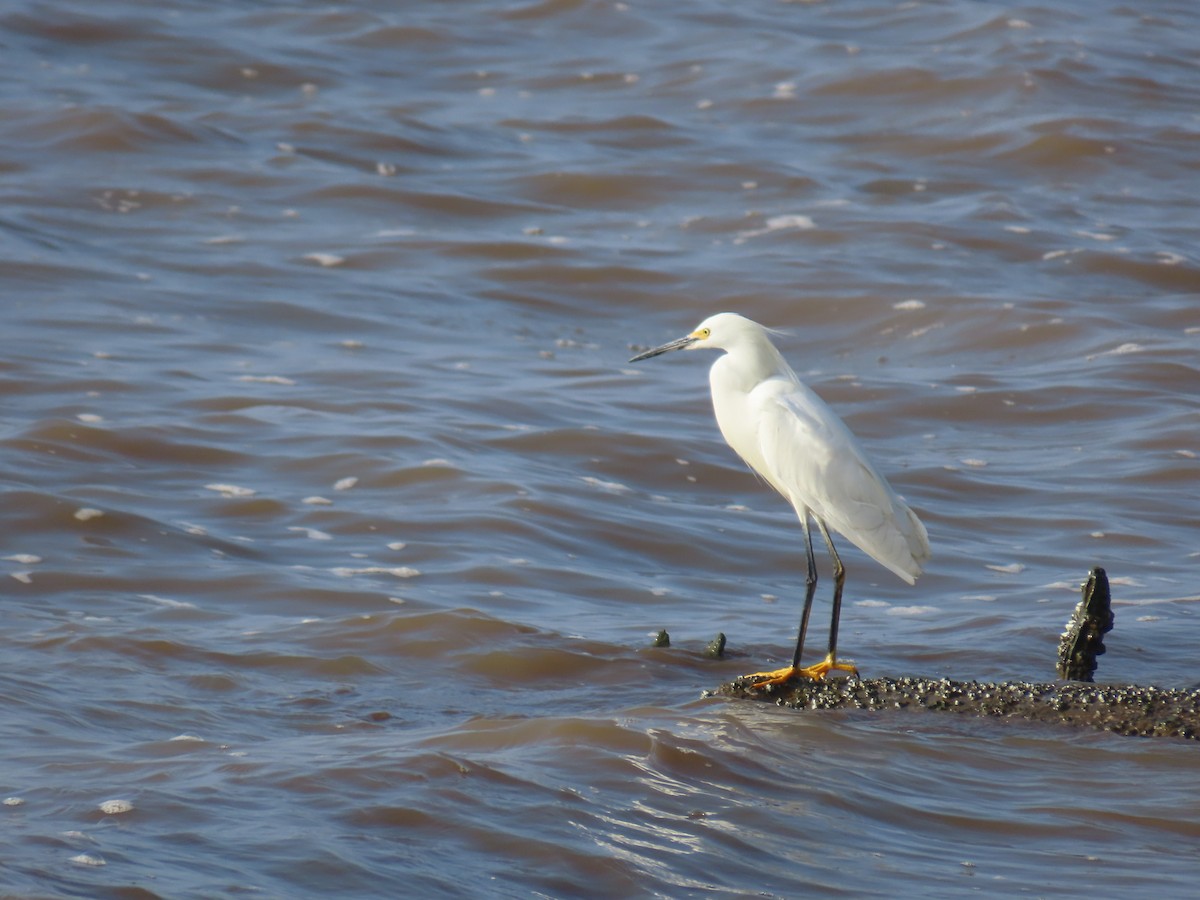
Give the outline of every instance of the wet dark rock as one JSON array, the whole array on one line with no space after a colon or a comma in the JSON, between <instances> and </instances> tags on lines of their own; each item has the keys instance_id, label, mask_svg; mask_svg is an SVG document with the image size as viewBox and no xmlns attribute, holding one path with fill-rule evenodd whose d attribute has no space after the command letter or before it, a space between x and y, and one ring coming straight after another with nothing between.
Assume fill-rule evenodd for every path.
<instances>
[{"instance_id":1,"label":"wet dark rock","mask_svg":"<svg viewBox=\"0 0 1200 900\"><path fill-rule=\"evenodd\" d=\"M670 647L670 637L668 633L665 629L661 629L656 635L652 644L655 647Z\"/></svg>"}]
</instances>

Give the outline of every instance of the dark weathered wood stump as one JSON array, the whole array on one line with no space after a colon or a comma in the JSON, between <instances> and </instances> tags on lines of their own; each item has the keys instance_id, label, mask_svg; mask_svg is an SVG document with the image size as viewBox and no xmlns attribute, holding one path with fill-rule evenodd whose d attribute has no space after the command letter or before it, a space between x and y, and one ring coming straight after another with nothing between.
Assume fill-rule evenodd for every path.
<instances>
[{"instance_id":1,"label":"dark weathered wood stump","mask_svg":"<svg viewBox=\"0 0 1200 900\"><path fill-rule=\"evenodd\" d=\"M1111 595L1105 569L1096 566L1083 587L1083 596L1067 624L1067 628L1060 640L1057 675L1064 680L1092 682L1097 665L1097 657L1105 652L1103 636L1113 628L1114 616L1111 609Z\"/></svg>"}]
</instances>

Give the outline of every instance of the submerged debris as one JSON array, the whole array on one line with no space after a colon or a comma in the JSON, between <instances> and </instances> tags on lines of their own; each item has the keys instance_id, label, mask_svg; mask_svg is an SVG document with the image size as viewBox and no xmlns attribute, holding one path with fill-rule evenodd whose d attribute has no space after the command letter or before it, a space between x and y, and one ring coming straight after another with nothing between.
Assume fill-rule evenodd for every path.
<instances>
[{"instance_id":1,"label":"submerged debris","mask_svg":"<svg viewBox=\"0 0 1200 900\"><path fill-rule=\"evenodd\" d=\"M705 655L709 657L718 659L723 658L726 644L726 637L724 633L718 633L714 639L706 645L705 651Z\"/></svg>"},{"instance_id":2,"label":"submerged debris","mask_svg":"<svg viewBox=\"0 0 1200 900\"><path fill-rule=\"evenodd\" d=\"M1132 685L1101 685L1072 683L966 682L918 677L861 679L853 678L819 681L805 681L779 687L770 692L753 688L741 679L721 686L715 694L770 702L796 709L853 709L873 711L915 709L955 712L978 716L1012 718L1094 728L1127 735L1180 737L1195 740L1200 738L1200 690L1184 691Z\"/></svg>"},{"instance_id":3,"label":"submerged debris","mask_svg":"<svg viewBox=\"0 0 1200 900\"><path fill-rule=\"evenodd\" d=\"M1103 636L1112 629L1114 623L1108 579L1103 568L1095 567L1083 589L1083 595L1072 616L1060 640L1057 673L1063 679L1086 682L1092 682L1097 665L1096 657L1104 653Z\"/></svg>"}]
</instances>

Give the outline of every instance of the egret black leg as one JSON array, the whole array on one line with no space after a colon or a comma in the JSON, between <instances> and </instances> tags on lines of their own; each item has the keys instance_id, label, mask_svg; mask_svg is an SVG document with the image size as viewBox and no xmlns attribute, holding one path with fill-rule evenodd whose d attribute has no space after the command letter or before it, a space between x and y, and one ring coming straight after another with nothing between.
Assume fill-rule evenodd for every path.
<instances>
[{"instance_id":1,"label":"egret black leg","mask_svg":"<svg viewBox=\"0 0 1200 900\"><path fill-rule=\"evenodd\" d=\"M835 657L837 629L840 612L840 603L844 577L844 569L834 549L826 527L819 517L813 516L825 539L834 564L835 587L833 616L830 637L829 653L823 661L807 668L800 668L799 664L802 653L817 583L817 573L807 512L801 518L804 532L807 566L805 599L793 661L789 667L773 671L752 673L743 677L750 687L768 689L785 684L798 675L816 680L822 680L832 668L857 673L857 669L850 663L837 663Z\"/></svg>"},{"instance_id":2,"label":"egret black leg","mask_svg":"<svg viewBox=\"0 0 1200 900\"><path fill-rule=\"evenodd\" d=\"M840 618L842 596L845 577L845 570L825 524L821 519L817 517L816 522L827 546L832 561L834 580L834 590L828 648L828 657L831 662L836 661L836 649Z\"/></svg>"},{"instance_id":3,"label":"egret black leg","mask_svg":"<svg viewBox=\"0 0 1200 900\"><path fill-rule=\"evenodd\" d=\"M828 549L833 565L835 581L828 649L827 656L822 662L801 671L803 675L820 680L831 670L835 669L849 672L857 676L859 671L852 662L839 663L836 658L836 650L843 588L845 577L845 571L825 524L820 518L814 516Z\"/></svg>"},{"instance_id":4,"label":"egret black leg","mask_svg":"<svg viewBox=\"0 0 1200 900\"><path fill-rule=\"evenodd\" d=\"M818 579L811 538L807 511L800 517L803 528L807 561L806 588L806 594L792 664L792 668L799 668L811 612L814 595ZM818 524L824 533L824 525L817 519Z\"/></svg>"}]
</instances>

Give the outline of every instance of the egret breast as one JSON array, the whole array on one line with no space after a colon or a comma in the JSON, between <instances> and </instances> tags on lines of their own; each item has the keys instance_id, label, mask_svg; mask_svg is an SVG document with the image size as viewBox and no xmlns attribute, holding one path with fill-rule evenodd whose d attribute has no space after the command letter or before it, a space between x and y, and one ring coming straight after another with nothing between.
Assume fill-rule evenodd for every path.
<instances>
[{"instance_id":1,"label":"egret breast","mask_svg":"<svg viewBox=\"0 0 1200 900\"><path fill-rule=\"evenodd\" d=\"M710 386L715 417L720 431L726 442L752 470L782 493L782 489L772 478L762 454L758 439L757 422L749 394L760 382L756 379L749 378L735 366L732 355L726 354L719 358L710 369Z\"/></svg>"}]
</instances>

